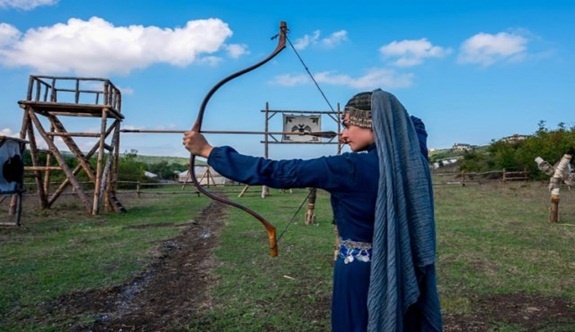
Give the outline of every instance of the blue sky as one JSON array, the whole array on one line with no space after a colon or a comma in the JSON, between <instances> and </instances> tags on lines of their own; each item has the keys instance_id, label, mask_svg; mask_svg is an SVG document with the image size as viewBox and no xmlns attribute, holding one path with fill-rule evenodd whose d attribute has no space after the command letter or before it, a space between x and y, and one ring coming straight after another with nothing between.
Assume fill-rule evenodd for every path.
<instances>
[{"instance_id":1,"label":"blue sky","mask_svg":"<svg viewBox=\"0 0 575 332\"><path fill-rule=\"evenodd\" d=\"M482 145L509 135L535 133L541 120L552 130L561 122L573 127L575 83L575 5L574 1L456 0L417 1L214 1L0 0L0 135L18 136L23 116L17 102L25 98L29 75L48 75L109 78L122 92L123 129L189 129L194 122L203 97L219 80L264 58L275 48L276 42L269 38L278 33L279 21L286 21L290 30L289 38L333 107L343 106L354 93L381 88L395 94L410 113L423 119L429 131L429 148L449 148L455 143ZM271 62L224 85L210 100L203 124L204 130L264 130L265 119L261 111L268 102L270 109L328 111L329 107L311 80L293 50L289 46ZM120 152L135 150L144 155L187 156L179 134L122 134ZM269 147L270 158L307 158L337 152L334 145L275 145ZM263 155L262 136L214 135L207 136L214 145L230 145L247 154ZM97 131L100 121L89 119L66 124L68 131ZM322 130L336 130L336 122L322 117ZM271 119L270 131L282 131L280 119Z\"/></svg>"}]
</instances>

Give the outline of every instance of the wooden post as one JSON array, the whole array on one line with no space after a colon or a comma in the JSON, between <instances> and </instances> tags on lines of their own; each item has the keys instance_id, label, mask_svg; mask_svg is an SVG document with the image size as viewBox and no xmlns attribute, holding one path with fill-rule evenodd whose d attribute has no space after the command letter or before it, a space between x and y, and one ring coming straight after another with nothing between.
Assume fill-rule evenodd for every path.
<instances>
[{"instance_id":1,"label":"wooden post","mask_svg":"<svg viewBox=\"0 0 575 332\"><path fill-rule=\"evenodd\" d=\"M308 199L308 203L307 210L305 216L305 224L307 225L314 224L315 222L315 204L317 193L317 188L309 188L310 192Z\"/></svg>"},{"instance_id":2,"label":"wooden post","mask_svg":"<svg viewBox=\"0 0 575 332\"><path fill-rule=\"evenodd\" d=\"M265 107L265 112L264 137L264 158L267 159L269 158L269 125L269 104L267 101ZM261 199L265 198L270 195L269 194L269 189L267 186L263 185L261 189Z\"/></svg>"},{"instance_id":3,"label":"wooden post","mask_svg":"<svg viewBox=\"0 0 575 332\"><path fill-rule=\"evenodd\" d=\"M105 185L102 181L103 170L105 165L104 159L105 155L105 134L107 126L107 110L103 109L101 113L100 135L100 139L98 143L99 146L97 152L96 170L94 180L94 191L92 203L92 208L91 215L98 215L101 207L100 201L103 197L103 190L105 189ZM76 83L78 88L79 81L77 79Z\"/></svg>"},{"instance_id":4,"label":"wooden post","mask_svg":"<svg viewBox=\"0 0 575 332\"><path fill-rule=\"evenodd\" d=\"M555 168L553 175L550 180L549 188L551 195L550 199L549 218L549 222L554 223L559 222L559 209L560 195L559 193L560 189L560 185L563 179L567 177L567 169L570 162L572 156L566 153Z\"/></svg>"},{"instance_id":5,"label":"wooden post","mask_svg":"<svg viewBox=\"0 0 575 332\"><path fill-rule=\"evenodd\" d=\"M559 195L557 195L551 194L550 200L549 215L549 222L552 223L557 223L559 220L559 203L560 199Z\"/></svg>"},{"instance_id":6,"label":"wooden post","mask_svg":"<svg viewBox=\"0 0 575 332\"><path fill-rule=\"evenodd\" d=\"M269 196L269 188L266 186L264 184L261 188L261 198L267 198L265 197Z\"/></svg>"},{"instance_id":7,"label":"wooden post","mask_svg":"<svg viewBox=\"0 0 575 332\"><path fill-rule=\"evenodd\" d=\"M244 187L239 194L238 197L242 197L249 188L250 187L249 185L245 185Z\"/></svg>"}]
</instances>

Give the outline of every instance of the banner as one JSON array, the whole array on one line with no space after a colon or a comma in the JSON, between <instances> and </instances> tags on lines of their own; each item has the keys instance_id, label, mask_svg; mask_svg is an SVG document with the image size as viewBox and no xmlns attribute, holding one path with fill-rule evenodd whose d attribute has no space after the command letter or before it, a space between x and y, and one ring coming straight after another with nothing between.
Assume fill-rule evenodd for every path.
<instances>
[{"instance_id":1,"label":"banner","mask_svg":"<svg viewBox=\"0 0 575 332\"><path fill-rule=\"evenodd\" d=\"M321 132L321 116L317 115L307 116L299 116L289 115L283 114L283 122L284 126L283 131L285 133L294 133L292 134L284 134L282 137L282 142L321 142L321 138L315 136L307 135L303 135L300 133L311 132Z\"/></svg>"}]
</instances>

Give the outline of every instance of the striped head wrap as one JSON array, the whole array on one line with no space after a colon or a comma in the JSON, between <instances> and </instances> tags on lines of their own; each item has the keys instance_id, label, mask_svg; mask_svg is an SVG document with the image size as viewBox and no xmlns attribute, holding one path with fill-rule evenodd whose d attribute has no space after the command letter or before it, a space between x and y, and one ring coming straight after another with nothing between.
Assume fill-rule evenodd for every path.
<instances>
[{"instance_id":1,"label":"striped head wrap","mask_svg":"<svg viewBox=\"0 0 575 332\"><path fill-rule=\"evenodd\" d=\"M349 124L364 128L372 129L372 119L371 104L372 92L362 92L357 94L350 99L346 105L344 109L344 115L349 113Z\"/></svg>"}]
</instances>

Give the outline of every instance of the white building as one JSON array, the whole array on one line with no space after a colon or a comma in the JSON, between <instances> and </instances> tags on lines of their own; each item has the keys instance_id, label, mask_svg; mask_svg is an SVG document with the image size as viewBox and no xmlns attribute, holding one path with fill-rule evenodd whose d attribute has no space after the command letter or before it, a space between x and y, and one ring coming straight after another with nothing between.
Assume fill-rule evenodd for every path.
<instances>
[{"instance_id":1,"label":"white building","mask_svg":"<svg viewBox=\"0 0 575 332\"><path fill-rule=\"evenodd\" d=\"M210 167L206 166L195 166L194 168L196 176L201 185L225 185L238 184L233 181L222 176ZM178 182L183 183L191 183L192 181L191 177L188 170L187 170L178 174Z\"/></svg>"}]
</instances>

